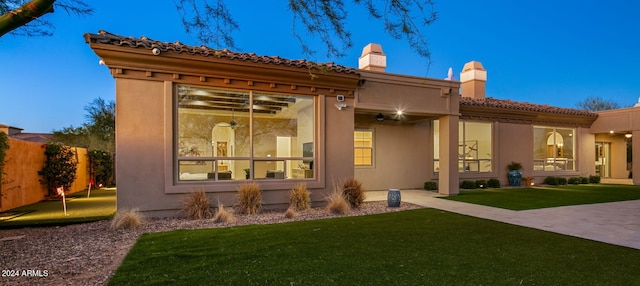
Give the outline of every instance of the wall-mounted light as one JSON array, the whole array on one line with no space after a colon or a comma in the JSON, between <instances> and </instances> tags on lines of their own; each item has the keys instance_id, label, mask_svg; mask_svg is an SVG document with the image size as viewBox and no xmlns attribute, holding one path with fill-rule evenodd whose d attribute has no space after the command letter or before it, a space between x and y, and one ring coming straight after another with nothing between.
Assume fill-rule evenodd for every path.
<instances>
[{"instance_id":1,"label":"wall-mounted light","mask_svg":"<svg viewBox=\"0 0 640 286\"><path fill-rule=\"evenodd\" d=\"M624 136L625 136L625 138L629 139L633 136L631 132L626 132Z\"/></svg>"}]
</instances>

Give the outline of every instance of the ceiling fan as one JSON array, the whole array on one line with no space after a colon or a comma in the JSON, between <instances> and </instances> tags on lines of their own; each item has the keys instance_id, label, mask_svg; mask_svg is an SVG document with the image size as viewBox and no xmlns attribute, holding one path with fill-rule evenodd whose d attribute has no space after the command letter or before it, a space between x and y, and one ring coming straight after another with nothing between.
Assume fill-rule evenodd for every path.
<instances>
[{"instance_id":1,"label":"ceiling fan","mask_svg":"<svg viewBox=\"0 0 640 286\"><path fill-rule=\"evenodd\" d=\"M378 113L375 117L375 121L381 123L385 121L400 121L399 115L391 116L386 116L381 113Z\"/></svg>"}]
</instances>

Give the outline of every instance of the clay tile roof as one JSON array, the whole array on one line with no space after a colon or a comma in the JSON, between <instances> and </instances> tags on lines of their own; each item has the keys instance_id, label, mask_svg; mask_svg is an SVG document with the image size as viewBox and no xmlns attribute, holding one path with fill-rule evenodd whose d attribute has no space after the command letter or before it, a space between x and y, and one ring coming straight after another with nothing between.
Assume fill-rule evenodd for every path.
<instances>
[{"instance_id":1,"label":"clay tile roof","mask_svg":"<svg viewBox=\"0 0 640 286\"><path fill-rule=\"evenodd\" d=\"M599 116L595 113L584 110L557 107L548 105L534 104L524 102L520 102L490 98L480 99L476 99L465 97L460 97L460 106L491 108L503 109L527 112L545 113L554 114L590 117L595 118Z\"/></svg>"},{"instance_id":2,"label":"clay tile roof","mask_svg":"<svg viewBox=\"0 0 640 286\"><path fill-rule=\"evenodd\" d=\"M85 38L88 43L108 44L118 46L124 46L147 49L152 49L157 48L162 52L184 53L193 55L210 56L235 60L249 61L259 63L281 65L290 67L305 68L316 68L327 69L334 72L352 74L358 74L357 69L334 64L335 63L316 63L305 60L291 60L282 58L275 56L262 56L251 53L243 53L230 51L226 49L218 50L203 46L191 46L183 44L179 42L162 42L148 38L144 36L138 38L121 36L101 30L98 34L85 34Z\"/></svg>"}]
</instances>

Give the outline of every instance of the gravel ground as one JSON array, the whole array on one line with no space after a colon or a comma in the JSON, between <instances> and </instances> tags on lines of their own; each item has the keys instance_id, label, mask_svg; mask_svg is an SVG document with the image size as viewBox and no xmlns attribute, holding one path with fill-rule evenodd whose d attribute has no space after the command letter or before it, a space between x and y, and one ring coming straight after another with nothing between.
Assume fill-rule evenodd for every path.
<instances>
[{"instance_id":1,"label":"gravel ground","mask_svg":"<svg viewBox=\"0 0 640 286\"><path fill-rule=\"evenodd\" d=\"M322 219L341 216L327 212L325 208L315 208L308 211L300 212L297 217L290 219L284 217L284 211L269 211L254 215L236 215L237 221L230 224L215 223L209 219L202 220L170 219L150 219L144 226L131 230L110 230L110 221L103 221L58 227L46 227L0 230L0 268L1 272L0 285L105 285L118 267L132 246L142 233L160 232L181 229L215 228L254 224L284 223L294 221ZM362 208L350 212L347 216L365 215L420 208L419 206L403 202L399 208L388 208L386 200L376 202L366 202Z\"/></svg>"}]
</instances>

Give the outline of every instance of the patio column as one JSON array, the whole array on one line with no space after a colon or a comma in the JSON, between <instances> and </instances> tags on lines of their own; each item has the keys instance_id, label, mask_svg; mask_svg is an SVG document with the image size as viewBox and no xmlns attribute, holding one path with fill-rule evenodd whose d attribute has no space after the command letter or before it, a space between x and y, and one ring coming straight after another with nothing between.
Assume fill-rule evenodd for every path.
<instances>
[{"instance_id":1,"label":"patio column","mask_svg":"<svg viewBox=\"0 0 640 286\"><path fill-rule=\"evenodd\" d=\"M633 184L636 185L640 185L640 131L632 131L632 169L631 167Z\"/></svg>"},{"instance_id":2,"label":"patio column","mask_svg":"<svg viewBox=\"0 0 640 286\"><path fill-rule=\"evenodd\" d=\"M448 115L439 118L440 125L439 136L439 194L446 195L457 195L459 191L458 151L458 143L459 115Z\"/></svg>"}]
</instances>

